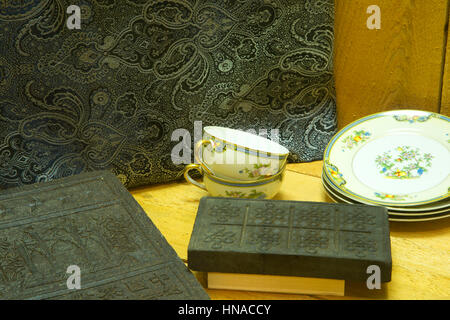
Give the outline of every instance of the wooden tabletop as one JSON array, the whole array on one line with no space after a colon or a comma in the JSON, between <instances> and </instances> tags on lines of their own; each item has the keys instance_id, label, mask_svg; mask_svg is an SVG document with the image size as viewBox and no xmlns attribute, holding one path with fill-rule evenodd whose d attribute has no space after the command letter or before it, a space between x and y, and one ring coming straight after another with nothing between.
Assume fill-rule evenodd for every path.
<instances>
[{"instance_id":1,"label":"wooden tabletop","mask_svg":"<svg viewBox=\"0 0 450 320\"><path fill-rule=\"evenodd\" d=\"M269 299L273 300L280 299L286 300L327 299L450 299L450 218L441 220L411 223L405 222L390 222L393 267L392 272L392 281L383 285L380 290L368 290L365 283L346 283L345 297L319 296L262 293L221 290L206 290L212 299L231 300ZM134 189L130 191L183 261L187 262L187 250L200 198L208 193L183 181L170 183ZM333 202L327 195L321 184L322 161L303 164L289 164L287 170L286 177L280 192L274 199L285 200L328 202ZM204 273L195 273L200 282L204 284Z\"/></svg>"}]
</instances>

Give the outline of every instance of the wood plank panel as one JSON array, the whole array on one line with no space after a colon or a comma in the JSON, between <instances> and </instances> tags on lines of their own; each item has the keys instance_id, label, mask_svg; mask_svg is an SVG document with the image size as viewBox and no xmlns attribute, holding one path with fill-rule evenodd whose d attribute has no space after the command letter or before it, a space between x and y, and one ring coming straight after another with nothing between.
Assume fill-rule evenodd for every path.
<instances>
[{"instance_id":1,"label":"wood plank panel","mask_svg":"<svg viewBox=\"0 0 450 320\"><path fill-rule=\"evenodd\" d=\"M386 110L411 108L439 112L440 106L441 83L447 19L447 0L429 0L425 1L403 0L396 1L388 0L336 0L335 43L335 69L339 124L341 128L352 121L369 114ZM366 22L369 16L366 12L367 8L375 3L381 10L381 30L368 30Z\"/></svg>"},{"instance_id":2,"label":"wood plank panel","mask_svg":"<svg viewBox=\"0 0 450 320\"><path fill-rule=\"evenodd\" d=\"M440 113L447 116L450 116L450 24L448 27L447 36L446 55L444 72L442 84L442 97Z\"/></svg>"}]
</instances>

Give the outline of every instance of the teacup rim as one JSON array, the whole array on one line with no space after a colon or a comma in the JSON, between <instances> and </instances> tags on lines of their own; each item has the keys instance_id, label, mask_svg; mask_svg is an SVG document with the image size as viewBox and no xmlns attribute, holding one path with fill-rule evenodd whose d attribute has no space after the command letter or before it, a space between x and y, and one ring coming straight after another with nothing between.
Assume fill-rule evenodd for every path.
<instances>
[{"instance_id":1,"label":"teacup rim","mask_svg":"<svg viewBox=\"0 0 450 320\"><path fill-rule=\"evenodd\" d=\"M216 139L228 144L234 145L241 148L253 151L253 152L272 155L281 156L288 156L290 153L289 149L288 149L282 145L276 142L271 140L252 133L241 130L239 130L231 128L219 126L207 126L202 130L212 136ZM209 129L213 129L211 128L218 128L232 131L239 132L250 135L252 135L260 139L266 140L268 143L276 145L281 149L287 150L284 152L273 152L262 150L260 150L246 146L243 145L236 142L232 142L222 138L216 136L206 131Z\"/></svg>"}]
</instances>

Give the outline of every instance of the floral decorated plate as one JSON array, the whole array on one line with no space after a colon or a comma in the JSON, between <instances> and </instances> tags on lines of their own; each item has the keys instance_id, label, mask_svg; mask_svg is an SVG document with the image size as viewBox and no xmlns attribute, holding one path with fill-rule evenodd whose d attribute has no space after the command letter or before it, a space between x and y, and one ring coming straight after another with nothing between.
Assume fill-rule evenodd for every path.
<instances>
[{"instance_id":1,"label":"floral decorated plate","mask_svg":"<svg viewBox=\"0 0 450 320\"><path fill-rule=\"evenodd\" d=\"M393 214L389 214L389 221L398 222L424 222L429 221L438 220L450 217L450 213L446 212L447 213L440 213L431 215L423 216L401 216ZM336 203L342 203L337 199L336 199L332 196L330 196L332 200Z\"/></svg>"},{"instance_id":2,"label":"floral decorated plate","mask_svg":"<svg viewBox=\"0 0 450 320\"><path fill-rule=\"evenodd\" d=\"M394 210L400 212L411 213L415 213L417 212L422 213L427 212L446 211L450 211L450 199L443 200L427 204L417 206L399 207L395 207L384 205L383 206L390 210ZM380 205L374 203L366 202L363 200L358 201L345 197L343 194L339 193L339 190L333 187L329 179L326 175L324 170L322 174L322 182L327 192L329 191L339 198L344 200L344 202L351 203L358 203L372 205Z\"/></svg>"},{"instance_id":3,"label":"floral decorated plate","mask_svg":"<svg viewBox=\"0 0 450 320\"><path fill-rule=\"evenodd\" d=\"M390 216L402 217L407 218L418 218L422 217L425 218L430 217L434 217L438 214L446 214L450 215L450 203L447 203L445 207L432 210L428 210L420 211L419 210L413 211L405 211L401 208L386 207L388 210ZM341 203L356 204L361 204L361 203L354 201L344 197L345 196L340 195L329 186L327 182L326 178L322 180L323 187L326 191L328 195L333 201Z\"/></svg>"},{"instance_id":4,"label":"floral decorated plate","mask_svg":"<svg viewBox=\"0 0 450 320\"><path fill-rule=\"evenodd\" d=\"M414 110L398 110L374 114L355 121L337 133L327 146L324 156L324 171L332 187L341 194L358 202L397 207L420 206L437 202L449 198L450 182L450 118L439 114Z\"/></svg>"},{"instance_id":5,"label":"floral decorated plate","mask_svg":"<svg viewBox=\"0 0 450 320\"><path fill-rule=\"evenodd\" d=\"M423 217L422 216L418 217L403 217L395 215L390 215L389 218L390 221L399 222L424 222L429 221L438 220L450 217L450 215L448 212L446 213L437 214Z\"/></svg>"},{"instance_id":6,"label":"floral decorated plate","mask_svg":"<svg viewBox=\"0 0 450 320\"><path fill-rule=\"evenodd\" d=\"M398 222L424 222L429 221L438 220L450 217L450 212L449 214L447 209L444 213L440 213L422 216L421 215L417 216L408 216L393 214L389 213L389 221ZM330 198L336 203L343 203L340 200L331 194L329 194Z\"/></svg>"}]
</instances>

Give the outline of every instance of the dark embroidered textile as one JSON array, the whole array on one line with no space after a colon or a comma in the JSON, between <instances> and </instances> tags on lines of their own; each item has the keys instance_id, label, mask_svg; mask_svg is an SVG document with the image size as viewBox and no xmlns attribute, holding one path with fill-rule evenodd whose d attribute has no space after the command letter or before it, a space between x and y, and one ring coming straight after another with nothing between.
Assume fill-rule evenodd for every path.
<instances>
[{"instance_id":1,"label":"dark embroidered textile","mask_svg":"<svg viewBox=\"0 0 450 320\"><path fill-rule=\"evenodd\" d=\"M25 0L0 2L0 188L50 180L87 171L110 169L128 187L168 181L178 178L184 165L174 165L170 152L180 141L171 141L174 130L182 128L189 130L193 139L194 121L202 121L202 125L218 125L242 129L278 129L280 142L291 150L290 161L309 161L321 159L324 147L334 133L336 126L336 114L332 58L333 46L334 0L234 0L212 1L179 0L161 1L131 0ZM78 5L81 9L81 30L71 30L65 25L69 16L66 12L69 5Z\"/></svg>"}]
</instances>

